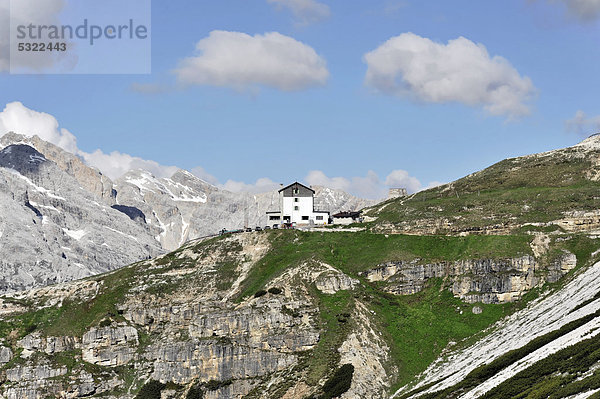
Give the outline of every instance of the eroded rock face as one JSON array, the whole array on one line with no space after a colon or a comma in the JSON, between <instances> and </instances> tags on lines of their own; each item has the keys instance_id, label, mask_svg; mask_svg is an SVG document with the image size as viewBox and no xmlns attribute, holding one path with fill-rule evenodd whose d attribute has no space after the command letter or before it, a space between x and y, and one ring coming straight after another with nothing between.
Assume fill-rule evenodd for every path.
<instances>
[{"instance_id":1,"label":"eroded rock face","mask_svg":"<svg viewBox=\"0 0 600 399\"><path fill-rule=\"evenodd\" d=\"M6 371L6 377L10 382L33 381L38 381L56 377L63 375L67 373L67 367L53 368L48 365L38 365L36 366L18 366Z\"/></svg>"},{"instance_id":2,"label":"eroded rock face","mask_svg":"<svg viewBox=\"0 0 600 399\"><path fill-rule=\"evenodd\" d=\"M0 365L3 365L9 362L13 357L13 353L11 349L7 347L0 347Z\"/></svg>"},{"instance_id":3,"label":"eroded rock face","mask_svg":"<svg viewBox=\"0 0 600 399\"><path fill-rule=\"evenodd\" d=\"M126 364L133 360L139 344L137 330L131 326L123 325L125 326L94 328L85 333L82 338L82 357L84 361L97 365L114 367Z\"/></svg>"},{"instance_id":4,"label":"eroded rock face","mask_svg":"<svg viewBox=\"0 0 600 399\"><path fill-rule=\"evenodd\" d=\"M487 303L503 303L515 301L532 288L541 285L545 282L554 282L576 266L577 259L574 254L566 252L546 267L539 264L533 256L505 259L464 260L453 262L423 264L417 261L407 262L388 262L363 274L370 281L384 281L388 283L387 291L403 295L413 294L422 290L429 279L434 278L450 278L452 282L451 290L454 295L470 303L482 302Z\"/></svg>"},{"instance_id":5,"label":"eroded rock face","mask_svg":"<svg viewBox=\"0 0 600 399\"><path fill-rule=\"evenodd\" d=\"M13 292L33 287L59 283L108 271L136 261L160 254L163 250L146 228L133 221L122 213L109 207L114 200L107 187L113 184L98 172L86 166L77 157L38 139L9 134L0 139L0 144L11 144L0 150L0 203L2 210L0 216L0 293Z\"/></svg>"},{"instance_id":6,"label":"eroded rock face","mask_svg":"<svg viewBox=\"0 0 600 399\"><path fill-rule=\"evenodd\" d=\"M374 328L368 316L369 311L363 304L359 302L354 316L358 321L359 328L348 336L346 340L339 349L341 356L340 364L352 364L354 368L354 373L350 391L340 397L348 399L358 397L366 399L376 399L385 397L388 389L391 385L389 374L384 365L389 359L389 348Z\"/></svg>"},{"instance_id":7,"label":"eroded rock face","mask_svg":"<svg viewBox=\"0 0 600 399\"><path fill-rule=\"evenodd\" d=\"M48 355L72 350L79 347L79 340L74 337L65 336L55 337L51 336L47 337L42 337L40 333L33 333L26 336L16 343L24 350L20 357L27 357L36 352L42 351Z\"/></svg>"},{"instance_id":8,"label":"eroded rock face","mask_svg":"<svg viewBox=\"0 0 600 399\"><path fill-rule=\"evenodd\" d=\"M161 345L149 348L148 357L155 358L153 378L162 381L171 381L185 384L196 378L206 381L213 380L242 379L258 377L287 368L296 363L297 359L296 355L279 353L270 351L264 351L236 345L220 345L215 341L189 341L170 345Z\"/></svg>"},{"instance_id":9,"label":"eroded rock face","mask_svg":"<svg viewBox=\"0 0 600 399\"><path fill-rule=\"evenodd\" d=\"M270 398L276 391L290 399L299 399L316 392L314 384L289 388L290 381L303 381L302 361L318 346L323 333L318 302L306 292L317 288L323 292L337 293L343 290L353 290L359 283L328 264L312 261L290 268L269 283L270 291L262 296L237 299L241 290L240 281L271 248L266 234L248 234L225 237L218 244L196 252L193 244L182 249L168 263L157 260L143 263L132 278L131 288L118 303L117 310L103 316L98 325L73 336L46 336L39 332L33 332L16 341L14 349L20 352L18 364L7 369L8 384L0 384L0 397L25 398L97 396L132 399L142 384L152 379L181 387L164 393L164 397L180 398L190 387L215 382L221 385L205 392L205 398L222 399L241 398L254 390L262 398ZM366 394L366 382L370 380L373 393L386 391L388 382L380 373L386 358L384 344L373 333L368 312L364 306L349 318L362 327L348 338L343 350L355 359L341 359L363 367L356 385L350 392L355 397L376 398ZM39 306L54 306L73 301L94 303L98 294L110 287L100 280L76 282L35 290L16 298L24 302L45 298ZM0 350L0 361L11 361L13 351L8 346ZM234 266L229 280L220 266L224 260ZM177 290L168 291L169 284L177 284ZM66 358L76 366L65 367ZM217 284L217 279L225 279L228 284ZM137 388L131 388L132 380L136 381ZM377 359L366 359L373 354Z\"/></svg>"},{"instance_id":10,"label":"eroded rock face","mask_svg":"<svg viewBox=\"0 0 600 399\"><path fill-rule=\"evenodd\" d=\"M339 291L346 290L351 290L358 284L357 280L351 278L345 274L334 271L328 271L330 272L325 272L319 275L315 282L316 288L320 291L326 294L334 294Z\"/></svg>"},{"instance_id":11,"label":"eroded rock face","mask_svg":"<svg viewBox=\"0 0 600 399\"><path fill-rule=\"evenodd\" d=\"M81 158L39 138L38 136L29 137L13 133L8 133L0 138L0 148L4 148L14 144L33 147L38 152L43 154L44 158L56 164L62 171L75 178L84 189L104 202L110 205L115 203L116 196L111 179L104 175L100 172L86 165Z\"/></svg>"}]
</instances>

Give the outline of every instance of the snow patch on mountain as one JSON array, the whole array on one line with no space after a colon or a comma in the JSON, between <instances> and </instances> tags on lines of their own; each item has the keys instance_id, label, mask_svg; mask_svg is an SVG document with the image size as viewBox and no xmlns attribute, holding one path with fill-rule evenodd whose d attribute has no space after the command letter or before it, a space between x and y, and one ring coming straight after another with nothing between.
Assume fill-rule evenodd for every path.
<instances>
[{"instance_id":1,"label":"snow patch on mountain","mask_svg":"<svg viewBox=\"0 0 600 399\"><path fill-rule=\"evenodd\" d=\"M70 237L78 241L79 241L88 233L84 230L77 230L73 231L66 228L61 229Z\"/></svg>"}]
</instances>

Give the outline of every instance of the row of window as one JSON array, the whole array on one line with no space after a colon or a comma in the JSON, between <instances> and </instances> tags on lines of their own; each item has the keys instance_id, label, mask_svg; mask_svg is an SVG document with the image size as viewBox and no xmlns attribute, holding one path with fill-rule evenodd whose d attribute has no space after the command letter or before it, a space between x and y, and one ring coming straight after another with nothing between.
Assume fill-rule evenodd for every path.
<instances>
[{"instance_id":1,"label":"row of window","mask_svg":"<svg viewBox=\"0 0 600 399\"><path fill-rule=\"evenodd\" d=\"M269 216L269 220L274 221L280 220L281 219L280 216ZM316 220L320 221L324 220L324 217L322 216L316 216ZM302 216L302 220L309 220L309 216Z\"/></svg>"}]
</instances>

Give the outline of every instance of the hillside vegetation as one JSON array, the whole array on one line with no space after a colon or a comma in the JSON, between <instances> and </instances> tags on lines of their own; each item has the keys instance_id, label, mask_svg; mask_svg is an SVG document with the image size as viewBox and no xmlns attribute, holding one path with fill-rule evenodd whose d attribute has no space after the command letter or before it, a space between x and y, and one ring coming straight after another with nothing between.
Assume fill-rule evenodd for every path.
<instances>
[{"instance_id":1,"label":"hillside vegetation","mask_svg":"<svg viewBox=\"0 0 600 399\"><path fill-rule=\"evenodd\" d=\"M339 350L353 336L373 333L378 336L383 385L380 392L388 392L410 381L440 355L449 344L475 336L490 325L521 307L523 302L491 304L469 303L451 293L452 279L443 276L426 280L422 290L412 295L393 295L387 291L388 282L369 282L363 273L391 260L427 264L434 262L455 262L471 259L504 259L531 255L530 235L460 237L389 235L367 233L306 233L298 231L274 231L258 233L247 233L189 244L164 257L135 264L105 275L3 299L5 313L0 323L0 337L13 356L2 368L8 376L44 365L62 372L40 388L41 392L54 393L52 386L64 390L81 381L87 373L93 375L99 397L124 397L133 395L149 381L161 381L151 386L181 393L206 391L210 385L227 397L235 388L244 393L244 397L265 397L261 393L268 385L271 398L280 397L300 383L315 397L327 397L325 382L345 360ZM252 345L253 339L268 340L291 335L293 340L301 340L296 320L308 322L306 334L313 330L319 340L300 348L272 347L273 356L293 356L292 367L281 370L275 365L265 366L264 372L250 379L239 379L233 371L227 371L227 359L204 359L220 364L218 371L205 374L198 370L197 377L174 377L157 367L167 361L161 351L181 344L237 351ZM599 245L594 241L578 235L565 235L551 243L549 254L567 249L576 252L582 264L590 263L592 249ZM248 319L266 313L288 321L285 327L266 327ZM195 323L206 318L223 319L225 323L199 333ZM136 340L120 342L113 337L128 326L136 330ZM32 384L26 380L15 381L10 379L0 386L1 392ZM61 349L44 350L44 345L56 340L73 343ZM353 380L369 379L356 363ZM240 333L230 330L231 323L247 325ZM170 365L186 376L186 365ZM89 334L106 337L90 343ZM101 383L113 379L113 386L103 388ZM172 313L181 314L188 314L184 320Z\"/></svg>"},{"instance_id":2,"label":"hillside vegetation","mask_svg":"<svg viewBox=\"0 0 600 399\"><path fill-rule=\"evenodd\" d=\"M585 329L585 335L595 331L600 305L600 267L591 266L600 259L598 229L600 138L594 136L578 147L507 160L450 184L381 204L366 211L371 218L359 232L278 230L235 234L187 243L172 253L91 278L0 297L0 397L48 397L159 398L247 398L324 399L338 397L383 398L393 394L431 398L460 397L495 381L484 393L490 398L515 397L515 391L531 387L523 397L555 397L600 387L594 365L598 360L598 340L592 336L570 349L557 344ZM531 354L553 345L558 349L550 356L531 361ZM543 326L543 333L522 333L532 324ZM514 365L530 360L522 371ZM599 285L590 293L584 288Z\"/></svg>"},{"instance_id":3,"label":"hillside vegetation","mask_svg":"<svg viewBox=\"0 0 600 399\"><path fill-rule=\"evenodd\" d=\"M528 224L538 224L554 229L568 229L572 226L563 219L578 215L584 227L598 228L598 214L591 221L583 217L584 212L597 212L600 207L600 183L598 179L600 171L600 136L593 136L577 146L545 153L504 160L490 167L451 183L420 192L408 197L391 200L369 209L365 214L377 218L374 227L375 231L388 231L421 234L453 234L463 232L507 234Z\"/></svg>"}]
</instances>

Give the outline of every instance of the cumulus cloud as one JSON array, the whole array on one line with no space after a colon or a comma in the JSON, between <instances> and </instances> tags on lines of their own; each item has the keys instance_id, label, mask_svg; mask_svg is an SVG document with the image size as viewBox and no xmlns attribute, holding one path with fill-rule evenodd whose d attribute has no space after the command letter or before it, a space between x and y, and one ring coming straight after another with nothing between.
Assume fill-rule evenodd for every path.
<instances>
[{"instance_id":1,"label":"cumulus cloud","mask_svg":"<svg viewBox=\"0 0 600 399\"><path fill-rule=\"evenodd\" d=\"M0 136L11 131L27 136L32 136L37 135L42 139L58 146L72 153L78 152L76 137L66 129L60 128L58 122L55 117L49 114L32 110L26 107L21 102L13 102L6 105L4 109L0 114Z\"/></svg>"},{"instance_id":2,"label":"cumulus cloud","mask_svg":"<svg viewBox=\"0 0 600 399\"><path fill-rule=\"evenodd\" d=\"M314 0L267 0L268 3L276 5L280 9L285 8L289 9L295 17L297 24L302 25L306 25L318 22L330 16L330 8L326 4L320 3Z\"/></svg>"},{"instance_id":3,"label":"cumulus cloud","mask_svg":"<svg viewBox=\"0 0 600 399\"><path fill-rule=\"evenodd\" d=\"M245 184L247 183L232 180L228 180L225 184L219 184L218 187L225 190L233 192L238 192L261 193L270 191L281 188L279 184L268 178L264 177L265 178L259 178L255 183L251 184Z\"/></svg>"},{"instance_id":4,"label":"cumulus cloud","mask_svg":"<svg viewBox=\"0 0 600 399\"><path fill-rule=\"evenodd\" d=\"M0 136L12 131L30 137L36 135L42 139L60 147L69 152L79 156L89 165L97 168L103 173L114 180L130 170L141 168L149 171L159 177L170 177L177 169L176 167L161 165L154 161L146 160L116 151L109 154L104 153L100 150L88 153L79 149L77 145L77 139L72 133L61 127L55 117L49 114L32 110L28 108L19 102L8 103L0 115Z\"/></svg>"},{"instance_id":5,"label":"cumulus cloud","mask_svg":"<svg viewBox=\"0 0 600 399\"><path fill-rule=\"evenodd\" d=\"M287 91L300 90L325 84L329 76L325 60L317 54L313 48L290 37L274 32L251 36L243 32L211 31L209 36L199 41L196 47L198 54L184 59L174 71L178 81L185 85L208 85L233 88L237 90L256 89L259 85Z\"/></svg>"},{"instance_id":6,"label":"cumulus cloud","mask_svg":"<svg viewBox=\"0 0 600 399\"><path fill-rule=\"evenodd\" d=\"M310 185L317 185L342 190L351 194L359 197L377 200L387 198L389 188L406 188L409 193L412 193L440 185L443 183L437 182L432 182L426 186L422 185L419 180L403 170L394 170L382 179L373 171L368 171L365 176L345 177L329 177L322 171L318 170L314 170L309 172L303 181ZM223 184L216 178L200 167L192 169L192 173L198 177L222 189L232 192L262 193L277 190L282 186L268 177L259 178L253 183L246 183L241 181L229 180Z\"/></svg>"},{"instance_id":7,"label":"cumulus cloud","mask_svg":"<svg viewBox=\"0 0 600 399\"><path fill-rule=\"evenodd\" d=\"M116 151L107 154L98 149L91 153L80 151L78 153L84 160L89 165L97 168L112 179L116 179L131 170L139 169L143 169L148 171L158 178L170 177L179 169L174 166L165 166L151 160L147 160Z\"/></svg>"},{"instance_id":8,"label":"cumulus cloud","mask_svg":"<svg viewBox=\"0 0 600 399\"><path fill-rule=\"evenodd\" d=\"M439 43L412 33L405 33L390 39L371 52L365 54L364 59L368 66L365 83L379 92L431 103L442 103L457 102L472 106L482 106L491 115L505 115L512 119L530 114L530 107L526 104L534 95L536 90L530 79L522 76L505 58L498 56L490 56L485 46L473 42L463 37L451 40L447 44Z\"/></svg>"},{"instance_id":9,"label":"cumulus cloud","mask_svg":"<svg viewBox=\"0 0 600 399\"><path fill-rule=\"evenodd\" d=\"M199 166L197 166L191 170L191 173L195 175L197 177L207 182L216 186L220 183L219 182L217 178L211 174L206 171L203 167Z\"/></svg>"},{"instance_id":10,"label":"cumulus cloud","mask_svg":"<svg viewBox=\"0 0 600 399\"><path fill-rule=\"evenodd\" d=\"M366 176L346 177L329 177L322 171L314 170L309 172L305 179L306 182L311 185L319 185L342 190L359 197L371 199L382 199L387 197L389 188L406 188L409 193L413 193L419 191L424 188L420 181L416 178L409 175L409 173L403 170L394 170L383 180L373 171L368 171Z\"/></svg>"},{"instance_id":11,"label":"cumulus cloud","mask_svg":"<svg viewBox=\"0 0 600 399\"><path fill-rule=\"evenodd\" d=\"M21 0L17 1L5 0L0 0L0 72L8 71L10 68L10 27L12 22L14 26L21 25L27 25L31 23L41 25L54 25L59 23L59 15L65 6L65 0ZM57 60L56 54L47 54L46 57L40 57L40 54L36 54L35 63L28 62L28 57L21 55L19 58L19 66L24 66L35 69L41 69L51 65Z\"/></svg>"},{"instance_id":12,"label":"cumulus cloud","mask_svg":"<svg viewBox=\"0 0 600 399\"><path fill-rule=\"evenodd\" d=\"M421 182L417 178L410 176L408 172L404 170L394 170L386 177L385 181L385 185L389 187L402 187L406 188L410 192L414 192L419 191L422 187Z\"/></svg>"},{"instance_id":13,"label":"cumulus cloud","mask_svg":"<svg viewBox=\"0 0 600 399\"><path fill-rule=\"evenodd\" d=\"M132 169L144 169L159 177L170 177L179 169L174 166L165 166L151 160L147 160L117 151L106 153L98 149L92 152L86 152L78 149L76 137L66 129L60 127L55 117L49 114L32 110L28 108L18 101L6 105L5 109L0 114L0 136L11 131L27 136L37 135L42 139L52 143L82 158L86 164L97 168L112 179L116 179ZM390 187L405 187L410 193L418 191L425 187L414 177L404 170L394 170L382 180L374 171L369 171L365 176L347 177L328 177L323 171L313 170L304 179L308 184L340 189L360 197L374 199L381 199L386 197ZM267 177L260 178L253 183L248 183L232 180L228 180L222 185L217 178L209 173L203 167L197 167L191 170L194 175L222 189L235 192L261 193L279 189L280 184ZM440 184L435 182L428 186Z\"/></svg>"},{"instance_id":14,"label":"cumulus cloud","mask_svg":"<svg viewBox=\"0 0 600 399\"><path fill-rule=\"evenodd\" d=\"M578 134L582 136L588 136L592 134L600 132L600 115L588 117L583 110L578 110L573 118L566 121L566 129L571 132Z\"/></svg>"}]
</instances>

